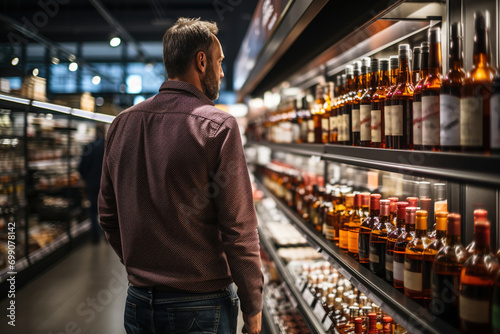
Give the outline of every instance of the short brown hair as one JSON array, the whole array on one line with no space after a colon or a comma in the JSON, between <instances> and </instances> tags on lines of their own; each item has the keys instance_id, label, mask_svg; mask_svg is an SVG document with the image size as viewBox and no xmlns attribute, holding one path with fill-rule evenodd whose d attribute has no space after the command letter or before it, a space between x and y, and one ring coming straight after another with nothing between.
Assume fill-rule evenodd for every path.
<instances>
[{"instance_id":1,"label":"short brown hair","mask_svg":"<svg viewBox=\"0 0 500 334\"><path fill-rule=\"evenodd\" d=\"M184 18L180 17L174 25L167 30L163 37L163 60L168 77L174 78L186 73L196 54L202 50L208 57L213 41L212 35L217 35L218 29L216 23L203 21L199 18Z\"/></svg>"}]
</instances>

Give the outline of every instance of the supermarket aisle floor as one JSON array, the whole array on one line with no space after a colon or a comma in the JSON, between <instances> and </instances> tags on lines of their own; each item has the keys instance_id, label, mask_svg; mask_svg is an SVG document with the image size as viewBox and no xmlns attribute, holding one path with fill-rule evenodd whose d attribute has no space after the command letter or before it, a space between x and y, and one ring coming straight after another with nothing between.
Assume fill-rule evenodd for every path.
<instances>
[{"instance_id":1,"label":"supermarket aisle floor","mask_svg":"<svg viewBox=\"0 0 500 334\"><path fill-rule=\"evenodd\" d=\"M126 294L127 281L124 268L107 242L102 241L99 245L86 244L75 250L71 254L28 284L16 294L16 327L8 326L5 314L8 303L8 299L3 300L0 304L0 333L47 334L121 334L125 333L123 326L123 316ZM242 325L241 311L238 330Z\"/></svg>"}]
</instances>

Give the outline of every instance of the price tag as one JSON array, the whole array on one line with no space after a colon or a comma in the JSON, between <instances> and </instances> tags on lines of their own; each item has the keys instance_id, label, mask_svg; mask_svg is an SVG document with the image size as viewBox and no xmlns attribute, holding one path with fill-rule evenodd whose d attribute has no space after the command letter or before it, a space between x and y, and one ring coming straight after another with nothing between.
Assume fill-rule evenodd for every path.
<instances>
[{"instance_id":1,"label":"price tag","mask_svg":"<svg viewBox=\"0 0 500 334\"><path fill-rule=\"evenodd\" d=\"M298 278L295 282L296 287L300 290L298 291L302 291L301 287L303 286L304 279L302 278Z\"/></svg>"},{"instance_id":2,"label":"price tag","mask_svg":"<svg viewBox=\"0 0 500 334\"><path fill-rule=\"evenodd\" d=\"M323 325L323 329L326 331L327 331L331 328L333 324L332 320L328 317L326 317L323 322L322 325Z\"/></svg>"},{"instance_id":3,"label":"price tag","mask_svg":"<svg viewBox=\"0 0 500 334\"><path fill-rule=\"evenodd\" d=\"M302 293L306 287L308 282L306 279L304 279L299 288L299 291Z\"/></svg>"},{"instance_id":4,"label":"price tag","mask_svg":"<svg viewBox=\"0 0 500 334\"><path fill-rule=\"evenodd\" d=\"M317 317L319 321L322 321L326 314L326 313L320 301L319 300L316 304L314 309L313 312Z\"/></svg>"},{"instance_id":5,"label":"price tag","mask_svg":"<svg viewBox=\"0 0 500 334\"><path fill-rule=\"evenodd\" d=\"M315 299L315 298L309 290L310 289L306 289L303 293L303 297L307 304L311 306Z\"/></svg>"}]
</instances>

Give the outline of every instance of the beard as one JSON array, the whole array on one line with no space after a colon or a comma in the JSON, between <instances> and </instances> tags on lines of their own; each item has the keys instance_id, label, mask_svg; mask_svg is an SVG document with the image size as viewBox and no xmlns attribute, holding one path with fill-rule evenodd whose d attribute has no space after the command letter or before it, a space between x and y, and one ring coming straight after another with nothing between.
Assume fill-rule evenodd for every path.
<instances>
[{"instance_id":1,"label":"beard","mask_svg":"<svg viewBox=\"0 0 500 334\"><path fill-rule=\"evenodd\" d=\"M203 91L204 94L212 101L217 99L219 95L220 84L219 83L216 77L215 71L211 63L207 63L207 69L205 77L201 80L201 84Z\"/></svg>"}]
</instances>

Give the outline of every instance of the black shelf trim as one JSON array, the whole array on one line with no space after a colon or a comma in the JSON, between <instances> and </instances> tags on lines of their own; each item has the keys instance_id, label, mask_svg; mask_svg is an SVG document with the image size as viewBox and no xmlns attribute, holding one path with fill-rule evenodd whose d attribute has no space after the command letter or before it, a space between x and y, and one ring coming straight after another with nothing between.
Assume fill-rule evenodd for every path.
<instances>
[{"instance_id":1,"label":"black shelf trim","mask_svg":"<svg viewBox=\"0 0 500 334\"><path fill-rule=\"evenodd\" d=\"M444 322L391 286L383 279L375 275L367 268L361 265L353 258L339 249L338 246L327 240L310 226L305 223L301 218L278 198L263 186L261 182L257 180L258 185L267 197L273 198L277 204L277 207L289 218L291 222L305 237L312 247L316 248L331 264L355 286L369 298L376 303L398 323L411 333L420 333L424 334L431 333L435 334L440 333L452 334L461 332Z\"/></svg>"},{"instance_id":2,"label":"black shelf trim","mask_svg":"<svg viewBox=\"0 0 500 334\"><path fill-rule=\"evenodd\" d=\"M274 262L278 271L281 275L283 280L286 282L289 289L292 294L297 302L299 309L303 315L308 326L312 333L325 333L321 323L316 317L309 305L305 301L295 285L293 277L284 264L282 259L278 256L272 243L267 236L259 226L258 229L260 240L265 249Z\"/></svg>"},{"instance_id":3,"label":"black shelf trim","mask_svg":"<svg viewBox=\"0 0 500 334\"><path fill-rule=\"evenodd\" d=\"M324 152L324 144L282 144L270 143L266 143L262 145L264 145L269 147L273 150L277 151L281 151L294 154L306 156L323 156Z\"/></svg>"}]
</instances>

